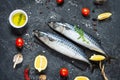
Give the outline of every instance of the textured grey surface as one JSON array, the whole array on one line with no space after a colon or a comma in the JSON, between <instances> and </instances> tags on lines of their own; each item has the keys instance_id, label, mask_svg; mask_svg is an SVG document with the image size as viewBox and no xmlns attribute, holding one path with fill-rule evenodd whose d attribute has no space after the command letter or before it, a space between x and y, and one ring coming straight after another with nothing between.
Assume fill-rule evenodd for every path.
<instances>
[{"instance_id":1,"label":"textured grey surface","mask_svg":"<svg viewBox=\"0 0 120 80\"><path fill-rule=\"evenodd\" d=\"M60 80L59 73L59 69L62 67L66 67L68 68L70 73L69 76L69 80L73 80L75 76L81 75L85 75L89 77L90 79L91 80L103 80L103 79L100 73L99 69L95 69L93 73L92 74L89 68L82 70L80 68L76 67L75 61L69 58L64 56L57 52L53 50L52 50L43 44L43 43L39 42L39 44L35 43L36 39L33 37L32 32L34 29L38 29L43 31L47 31L57 34L49 28L46 24L47 22L52 20L56 21L67 22L74 25L75 24L79 25L79 27L83 28L85 31L92 35L99 40L100 40L101 44L101 45L108 54L112 56L117 58L117 60L113 60L112 59L111 64L106 63L105 71L109 79L110 80L120 80L120 53L119 55L120 49L120 35L119 33L120 29L119 22L120 14L119 16L120 11L119 6L120 1L118 0L110 0L105 4L101 6L96 6L93 4L93 0L65 0L65 3L61 6L57 6L55 0L39 0L42 2L38 3L34 0L0 0L0 80L24 80L23 72L25 67L29 64L31 69L30 74L31 80L38 80L39 73L36 72L33 66L34 59L38 54L42 54L46 56L48 59L48 67L43 73L47 74L48 79L46 80ZM16 9L22 9L26 11L29 17L29 19L28 23L24 29L20 31L18 30L13 29L10 25L8 21L9 14ZM25 40L25 45L23 49L22 48L22 53L24 57L24 60L22 64L17 66L16 69L13 69L13 63L12 61L13 57L18 51L15 46L15 39L20 36L22 36ZM97 25L95 28L92 24L93 23L92 18L95 18L96 16L105 11L109 11L113 13L113 15L111 18L104 21L98 22L97 20ZM91 9L91 13L89 18L85 18L81 15L80 10L83 7L87 7ZM96 52L85 49L85 52L89 55ZM83 67L87 65L81 63L77 66ZM95 12L92 12L93 9L95 9ZM94 28L98 29L95 32ZM45 51L45 53L42 52Z\"/></svg>"}]
</instances>

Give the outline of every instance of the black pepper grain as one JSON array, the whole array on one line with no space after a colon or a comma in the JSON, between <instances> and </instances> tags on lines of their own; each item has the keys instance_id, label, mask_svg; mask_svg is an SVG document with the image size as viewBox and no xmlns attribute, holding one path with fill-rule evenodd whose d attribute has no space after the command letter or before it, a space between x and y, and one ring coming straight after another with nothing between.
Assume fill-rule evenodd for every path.
<instances>
[{"instance_id":1,"label":"black pepper grain","mask_svg":"<svg viewBox=\"0 0 120 80\"><path fill-rule=\"evenodd\" d=\"M92 18L93 21L97 21L97 18Z\"/></svg>"},{"instance_id":2,"label":"black pepper grain","mask_svg":"<svg viewBox=\"0 0 120 80\"><path fill-rule=\"evenodd\" d=\"M93 8L92 12L95 13L95 10Z\"/></svg>"},{"instance_id":3,"label":"black pepper grain","mask_svg":"<svg viewBox=\"0 0 120 80\"><path fill-rule=\"evenodd\" d=\"M94 4L99 5L103 4L108 0L95 0L94 3Z\"/></svg>"},{"instance_id":4,"label":"black pepper grain","mask_svg":"<svg viewBox=\"0 0 120 80\"><path fill-rule=\"evenodd\" d=\"M97 26L97 23L95 22L91 23L94 25L92 26Z\"/></svg>"},{"instance_id":5,"label":"black pepper grain","mask_svg":"<svg viewBox=\"0 0 120 80\"><path fill-rule=\"evenodd\" d=\"M40 11L40 15L41 14L44 12Z\"/></svg>"},{"instance_id":6,"label":"black pepper grain","mask_svg":"<svg viewBox=\"0 0 120 80\"><path fill-rule=\"evenodd\" d=\"M47 9L51 9L47 6L46 7Z\"/></svg>"}]
</instances>

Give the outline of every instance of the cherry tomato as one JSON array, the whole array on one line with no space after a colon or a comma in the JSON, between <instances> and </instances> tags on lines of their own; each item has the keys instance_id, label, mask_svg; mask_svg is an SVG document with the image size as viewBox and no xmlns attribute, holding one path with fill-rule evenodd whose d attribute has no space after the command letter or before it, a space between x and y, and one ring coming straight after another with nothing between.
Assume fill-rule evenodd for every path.
<instances>
[{"instance_id":1,"label":"cherry tomato","mask_svg":"<svg viewBox=\"0 0 120 80\"><path fill-rule=\"evenodd\" d=\"M89 16L90 12L91 11L87 8L82 8L81 12L83 16Z\"/></svg>"},{"instance_id":2,"label":"cherry tomato","mask_svg":"<svg viewBox=\"0 0 120 80\"><path fill-rule=\"evenodd\" d=\"M61 68L60 71L60 76L65 77L67 77L69 73L68 69L66 68Z\"/></svg>"},{"instance_id":3,"label":"cherry tomato","mask_svg":"<svg viewBox=\"0 0 120 80\"><path fill-rule=\"evenodd\" d=\"M57 4L63 4L64 2L64 0L56 0Z\"/></svg>"},{"instance_id":4,"label":"cherry tomato","mask_svg":"<svg viewBox=\"0 0 120 80\"><path fill-rule=\"evenodd\" d=\"M24 40L21 38L17 38L16 41L16 46L20 48L23 47L24 43Z\"/></svg>"}]
</instances>

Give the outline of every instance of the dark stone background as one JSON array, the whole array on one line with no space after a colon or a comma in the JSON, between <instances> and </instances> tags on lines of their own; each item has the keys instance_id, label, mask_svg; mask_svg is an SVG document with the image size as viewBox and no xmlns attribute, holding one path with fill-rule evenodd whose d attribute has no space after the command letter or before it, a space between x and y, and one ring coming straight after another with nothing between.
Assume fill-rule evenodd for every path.
<instances>
[{"instance_id":1,"label":"dark stone background","mask_svg":"<svg viewBox=\"0 0 120 80\"><path fill-rule=\"evenodd\" d=\"M120 28L119 24L120 12L119 6L120 8L120 0L108 0L108 2L101 6L96 6L93 4L93 0L65 0L64 4L61 6L57 6L55 0L43 0L39 3L38 3L34 0L0 0L0 80L24 80L23 72L25 67L29 64L30 66L30 74L31 80L38 80L38 76L42 73L38 73L33 67L34 59L38 54L42 54L46 56L48 59L48 67L45 71L41 72L44 73L48 76L47 80L60 80L59 73L59 69L62 67L67 67L69 70L69 80L73 80L76 76L81 75L89 76L90 80L103 80L102 76L101 76L99 68L95 69L92 74L89 68L82 70L78 67L84 68L86 65L81 63L81 62L76 66L74 66L78 63L75 63L76 61L64 56L57 52L53 50L52 50L42 43L37 41L34 37L33 38L32 32L34 29L38 29L44 31L48 31L56 34L55 32L48 27L46 23L51 20L65 22L72 24L77 24L87 32L92 35L96 38L101 42L101 45L108 54L113 57L117 58L116 60L112 60L110 64L106 63L105 66L105 71L109 80L120 80L120 53L119 55L120 49ZM26 25L24 29L20 30L13 29L10 25L8 21L9 14L16 9L22 9L26 11L29 17L29 20L27 25ZM16 69L13 69L13 57L16 53L20 52L16 49L15 44L15 39L20 36L25 39L25 45L21 53L23 54L24 58L24 59L23 63L17 66ZM97 26L93 26L93 23L92 18L96 18L98 14L99 14L106 11L110 11L113 14L111 18L104 21L97 21ZM80 11L82 7L86 7L90 8L91 12L90 17L86 18L82 16ZM89 55L95 53L95 52L89 50L84 48L89 57Z\"/></svg>"}]
</instances>

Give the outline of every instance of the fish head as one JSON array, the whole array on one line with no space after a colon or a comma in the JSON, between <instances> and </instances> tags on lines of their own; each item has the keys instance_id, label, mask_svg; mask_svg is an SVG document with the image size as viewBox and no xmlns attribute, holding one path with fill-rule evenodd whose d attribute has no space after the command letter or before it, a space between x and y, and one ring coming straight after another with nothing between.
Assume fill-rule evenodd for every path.
<instances>
[{"instance_id":1,"label":"fish head","mask_svg":"<svg viewBox=\"0 0 120 80\"><path fill-rule=\"evenodd\" d=\"M46 43L48 43L50 40L47 33L37 30L34 30L33 33L35 36L37 38L43 42Z\"/></svg>"},{"instance_id":2,"label":"fish head","mask_svg":"<svg viewBox=\"0 0 120 80\"><path fill-rule=\"evenodd\" d=\"M59 32L64 32L64 30L71 30L72 29L71 25L70 25L66 23L54 22L49 22L48 25L53 29Z\"/></svg>"}]
</instances>

